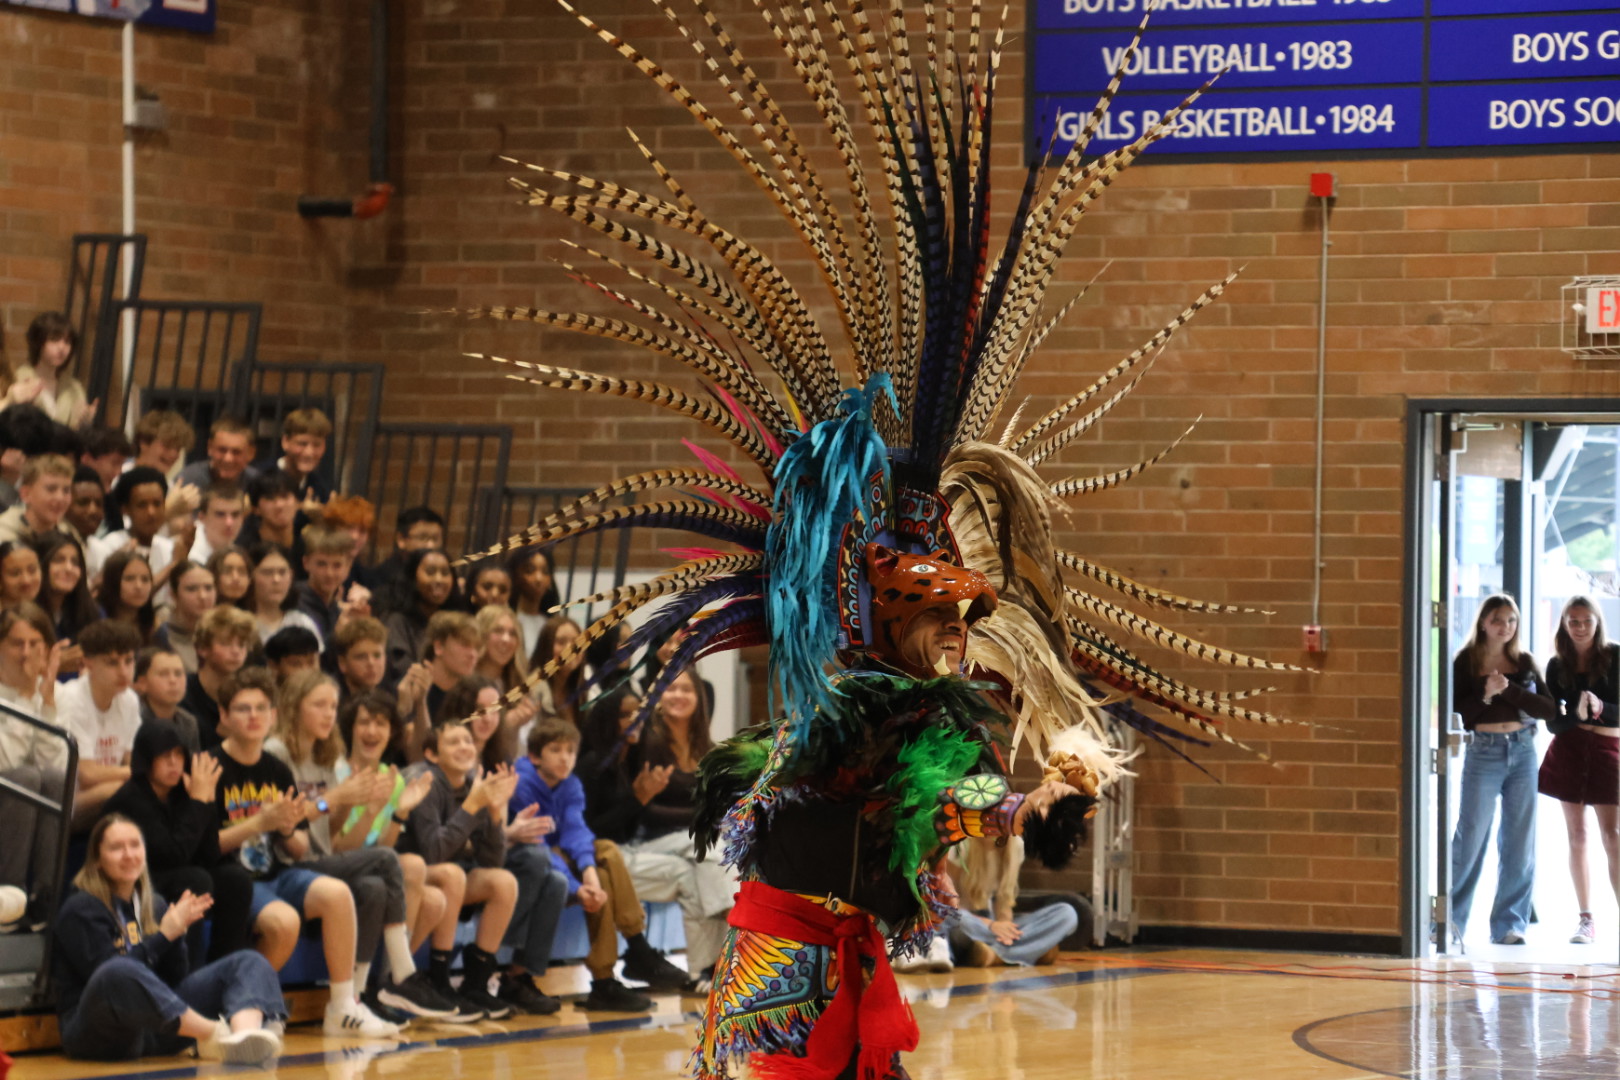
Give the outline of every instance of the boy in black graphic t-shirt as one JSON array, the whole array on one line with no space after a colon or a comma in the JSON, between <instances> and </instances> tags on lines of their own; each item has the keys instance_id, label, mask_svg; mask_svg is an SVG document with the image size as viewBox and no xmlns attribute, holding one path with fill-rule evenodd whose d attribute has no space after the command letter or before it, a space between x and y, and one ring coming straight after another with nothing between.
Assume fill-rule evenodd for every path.
<instances>
[{"instance_id":1,"label":"boy in black graphic t-shirt","mask_svg":"<svg viewBox=\"0 0 1620 1080\"><path fill-rule=\"evenodd\" d=\"M219 729L224 741L212 752L221 765L216 806L221 854L239 859L254 879L253 925L261 950L278 969L289 957L303 919L321 919L323 947L330 979L331 998L325 1014L324 1032L336 1036L392 1038L399 1028L376 1017L357 997L354 983L356 916L352 894L343 881L294 865L308 850L308 803L298 792L288 766L263 752L263 744L275 723L275 684L263 668L243 668L220 685Z\"/></svg>"}]
</instances>

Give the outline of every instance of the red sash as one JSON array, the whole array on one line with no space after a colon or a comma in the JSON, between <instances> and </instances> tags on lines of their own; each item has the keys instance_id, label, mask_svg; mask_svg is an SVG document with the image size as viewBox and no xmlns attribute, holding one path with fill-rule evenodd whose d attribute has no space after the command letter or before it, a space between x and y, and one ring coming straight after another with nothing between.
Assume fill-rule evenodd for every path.
<instances>
[{"instance_id":1,"label":"red sash","mask_svg":"<svg viewBox=\"0 0 1620 1080\"><path fill-rule=\"evenodd\" d=\"M839 982L832 1000L815 1023L806 1042L804 1058L782 1053L754 1057L750 1062L760 1080L835 1080L859 1046L858 1077L862 1080L883 1080L890 1075L894 1053L914 1051L920 1035L909 1005L901 997L889 962L885 940L869 913L839 915L814 902L760 882L743 882L728 921L736 928L836 950ZM862 958L870 958L875 965L869 985L863 980Z\"/></svg>"}]
</instances>

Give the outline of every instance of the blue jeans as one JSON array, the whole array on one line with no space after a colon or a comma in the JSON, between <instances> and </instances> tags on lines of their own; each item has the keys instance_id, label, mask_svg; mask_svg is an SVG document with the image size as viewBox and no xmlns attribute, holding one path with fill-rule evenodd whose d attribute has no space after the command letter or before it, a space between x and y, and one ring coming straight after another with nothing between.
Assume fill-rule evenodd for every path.
<instances>
[{"instance_id":1,"label":"blue jeans","mask_svg":"<svg viewBox=\"0 0 1620 1080\"><path fill-rule=\"evenodd\" d=\"M1015 914L1013 921L1023 935L1010 946L1001 945L985 920L991 916L989 911L977 913L955 910L950 919L952 928L960 931L966 938L989 946L1003 962L1015 965L1031 965L1073 932L1078 926L1078 913L1067 903L1058 902L1026 912Z\"/></svg>"},{"instance_id":2,"label":"blue jeans","mask_svg":"<svg viewBox=\"0 0 1620 1080\"><path fill-rule=\"evenodd\" d=\"M1451 888L1452 918L1459 937L1466 926L1483 864L1497 799L1501 799L1501 821L1498 833L1499 875L1490 921L1491 940L1499 943L1510 933L1524 935L1529 920L1535 867L1534 837L1538 763L1534 746L1534 726L1510 734L1475 733L1464 760L1462 792L1451 854Z\"/></svg>"},{"instance_id":3,"label":"blue jeans","mask_svg":"<svg viewBox=\"0 0 1620 1080\"><path fill-rule=\"evenodd\" d=\"M180 1018L189 1007L208 1018L227 1018L244 1009L260 1009L267 1020L286 1017L285 1003L275 971L259 953L244 950L192 972L173 989L141 962L125 957L112 958L94 971L74 1012L61 1018L60 1033L63 1049L69 1057L104 1061L131 1060L150 1054L177 1054L193 1042L176 1034Z\"/></svg>"},{"instance_id":4,"label":"blue jeans","mask_svg":"<svg viewBox=\"0 0 1620 1080\"><path fill-rule=\"evenodd\" d=\"M569 895L567 879L552 863L550 849L543 844L513 844L507 851L504 867L516 876L518 888L517 905L499 953L504 964L510 949L510 961L536 977L546 973L558 924Z\"/></svg>"}]
</instances>

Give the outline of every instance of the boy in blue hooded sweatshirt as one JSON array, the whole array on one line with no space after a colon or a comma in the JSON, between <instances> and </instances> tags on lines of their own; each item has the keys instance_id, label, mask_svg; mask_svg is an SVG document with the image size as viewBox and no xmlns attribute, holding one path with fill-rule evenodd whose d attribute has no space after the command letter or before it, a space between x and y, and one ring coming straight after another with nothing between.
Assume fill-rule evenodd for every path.
<instances>
[{"instance_id":1,"label":"boy in blue hooded sweatshirt","mask_svg":"<svg viewBox=\"0 0 1620 1080\"><path fill-rule=\"evenodd\" d=\"M526 755L515 762L519 781L508 808L514 814L531 805L553 824L541 841L551 848L553 864L568 880L570 901L577 901L585 911L590 943L586 964L592 978L592 989L580 1007L590 1010L645 1011L652 1007L651 999L624 986L614 976L620 933L626 938L624 976L661 990L681 989L688 981L687 974L659 954L645 938L645 914L616 843L596 838L585 821L585 793L580 779L573 774L580 738L579 730L563 719L537 721L529 735Z\"/></svg>"}]
</instances>

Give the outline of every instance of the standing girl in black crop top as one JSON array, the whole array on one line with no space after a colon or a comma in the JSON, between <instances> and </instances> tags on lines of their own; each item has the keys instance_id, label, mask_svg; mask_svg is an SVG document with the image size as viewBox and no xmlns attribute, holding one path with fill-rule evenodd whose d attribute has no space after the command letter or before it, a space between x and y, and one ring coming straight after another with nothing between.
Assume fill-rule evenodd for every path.
<instances>
[{"instance_id":1,"label":"standing girl in black crop top","mask_svg":"<svg viewBox=\"0 0 1620 1080\"><path fill-rule=\"evenodd\" d=\"M1452 924L1459 939L1466 924L1483 864L1496 804L1501 803L1501 821L1498 832L1499 876L1490 918L1490 939L1497 944L1524 944L1529 920L1534 877L1535 769L1534 735L1538 720L1551 720L1556 706L1546 693L1535 660L1520 648L1518 607L1510 596L1497 594L1482 601L1471 636L1454 660L1453 706L1472 735L1464 761L1462 790L1452 849Z\"/></svg>"},{"instance_id":2,"label":"standing girl in black crop top","mask_svg":"<svg viewBox=\"0 0 1620 1080\"><path fill-rule=\"evenodd\" d=\"M1587 597L1573 596L1564 606L1555 640L1556 654L1547 668L1548 686L1558 704L1559 716L1549 725L1556 735L1540 767L1538 787L1541 793L1560 800L1568 830L1571 874L1580 911L1578 929L1570 940L1577 944L1591 944L1596 934L1589 903L1590 887L1587 860L1586 806L1591 805L1596 814L1612 887L1620 899L1620 771L1620 646L1607 642L1599 606Z\"/></svg>"}]
</instances>

